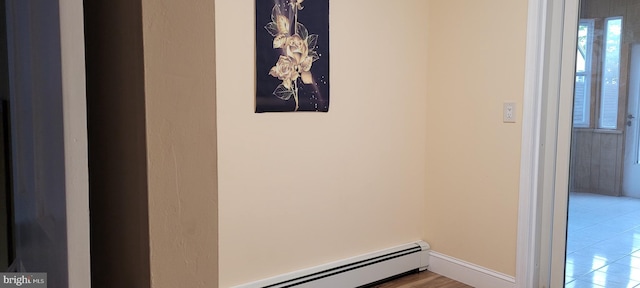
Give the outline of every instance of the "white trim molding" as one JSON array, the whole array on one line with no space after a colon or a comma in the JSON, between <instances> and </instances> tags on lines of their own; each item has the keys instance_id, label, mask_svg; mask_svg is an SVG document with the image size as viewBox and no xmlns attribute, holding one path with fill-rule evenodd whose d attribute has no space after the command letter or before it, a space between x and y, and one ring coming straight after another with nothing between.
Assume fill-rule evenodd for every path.
<instances>
[{"instance_id":1,"label":"white trim molding","mask_svg":"<svg viewBox=\"0 0 640 288\"><path fill-rule=\"evenodd\" d=\"M514 277L498 272L443 254L434 251L430 251L429 271L439 274L474 287L483 288L512 288L516 287L516 281Z\"/></svg>"},{"instance_id":2,"label":"white trim molding","mask_svg":"<svg viewBox=\"0 0 640 288\"><path fill-rule=\"evenodd\" d=\"M539 180L540 150L542 127L542 96L544 89L544 79L547 13L547 0L530 0L528 10L525 73L522 128L521 159L519 195L516 268L515 287L522 288L537 287L539 271L539 239L540 233L539 226L539 192L538 185Z\"/></svg>"},{"instance_id":3,"label":"white trim molding","mask_svg":"<svg viewBox=\"0 0 640 288\"><path fill-rule=\"evenodd\" d=\"M70 288L91 287L90 238L88 151L88 132L87 128L85 52L83 6L83 0L59 0L61 56L61 67L64 137L66 204L67 251L68 279Z\"/></svg>"}]
</instances>

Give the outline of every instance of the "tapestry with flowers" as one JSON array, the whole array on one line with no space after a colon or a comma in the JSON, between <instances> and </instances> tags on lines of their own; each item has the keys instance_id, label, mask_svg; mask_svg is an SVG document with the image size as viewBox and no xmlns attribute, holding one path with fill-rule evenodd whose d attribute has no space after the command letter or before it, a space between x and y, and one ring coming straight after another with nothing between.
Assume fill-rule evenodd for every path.
<instances>
[{"instance_id":1,"label":"tapestry with flowers","mask_svg":"<svg viewBox=\"0 0 640 288\"><path fill-rule=\"evenodd\" d=\"M255 112L281 112L308 111L327 112L329 108L329 0L256 0L256 107Z\"/></svg>"}]
</instances>

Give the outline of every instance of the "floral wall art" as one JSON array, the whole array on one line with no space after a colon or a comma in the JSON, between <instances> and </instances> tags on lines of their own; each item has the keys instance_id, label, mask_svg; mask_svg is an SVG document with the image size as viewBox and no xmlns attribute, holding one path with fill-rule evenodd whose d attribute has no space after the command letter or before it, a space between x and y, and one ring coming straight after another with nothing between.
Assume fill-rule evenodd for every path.
<instances>
[{"instance_id":1,"label":"floral wall art","mask_svg":"<svg viewBox=\"0 0 640 288\"><path fill-rule=\"evenodd\" d=\"M257 74L256 97L256 112L275 112L310 111L327 112L329 107L329 0L256 0L256 69Z\"/></svg>"}]
</instances>

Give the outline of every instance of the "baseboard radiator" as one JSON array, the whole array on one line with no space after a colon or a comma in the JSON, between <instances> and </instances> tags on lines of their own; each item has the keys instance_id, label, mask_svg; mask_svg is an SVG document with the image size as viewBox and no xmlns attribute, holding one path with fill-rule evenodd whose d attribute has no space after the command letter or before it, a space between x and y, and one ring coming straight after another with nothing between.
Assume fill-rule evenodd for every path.
<instances>
[{"instance_id":1,"label":"baseboard radiator","mask_svg":"<svg viewBox=\"0 0 640 288\"><path fill-rule=\"evenodd\" d=\"M428 268L429 256L429 246L426 242L418 241L362 255L355 257L318 266L238 286L234 288L283 288L287 287L306 288L350 288L359 287L413 271L422 271Z\"/></svg>"}]
</instances>

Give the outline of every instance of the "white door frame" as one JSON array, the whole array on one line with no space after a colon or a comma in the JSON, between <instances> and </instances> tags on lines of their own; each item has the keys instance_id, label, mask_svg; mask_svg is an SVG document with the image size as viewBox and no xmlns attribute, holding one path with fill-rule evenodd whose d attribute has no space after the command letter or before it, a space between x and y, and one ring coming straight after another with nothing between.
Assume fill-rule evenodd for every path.
<instances>
[{"instance_id":1,"label":"white door frame","mask_svg":"<svg viewBox=\"0 0 640 288\"><path fill-rule=\"evenodd\" d=\"M60 75L56 75L52 81L61 81L61 95L52 93L48 94L49 97L61 97L62 107L62 133L55 132L51 138L63 138L64 180L64 210L66 218L66 225L50 226L45 227L66 227L66 231L53 231L58 234L66 233L66 269L69 288L91 288L90 261L90 238L88 164L85 67L84 46L84 9L82 0L56 0L52 5L58 5L58 10L49 13L59 12L59 31ZM16 56L16 52L25 41L17 41L18 37L29 38L15 24L31 21L26 15L39 8L42 13L42 7L28 3L23 2L20 11L9 9L21 0L7 0L7 36L10 72L17 66L26 66L32 64L23 62ZM14 265L19 272L49 272L47 271L24 271L21 256L17 255ZM29 122L19 124L14 121L11 129L15 131L23 127L29 127ZM24 95L12 90L11 99ZM12 120L19 119L14 105ZM31 111L33 105L25 104L25 110ZM23 220L30 224L35 223L33 219ZM57 53L57 47L53 47L50 53ZM11 85L29 86L29 84L20 83ZM37 121L45 121L45 115ZM36 47L43 50L48 47ZM56 114L48 117L60 117ZM18 167L14 161L14 170Z\"/></svg>"},{"instance_id":2,"label":"white door frame","mask_svg":"<svg viewBox=\"0 0 640 288\"><path fill-rule=\"evenodd\" d=\"M68 268L70 288L91 288L90 255L89 189L88 168L88 144L86 102L85 52L84 29L84 6L82 0L59 0L60 26L61 60L64 136L67 221Z\"/></svg>"},{"instance_id":3,"label":"white door frame","mask_svg":"<svg viewBox=\"0 0 640 288\"><path fill-rule=\"evenodd\" d=\"M577 29L579 0L529 0L525 81L523 109L521 165L517 248L516 287L562 287L564 280L564 270L568 200L569 156L571 132L573 92L573 74L565 72L575 71L575 45Z\"/></svg>"}]
</instances>

